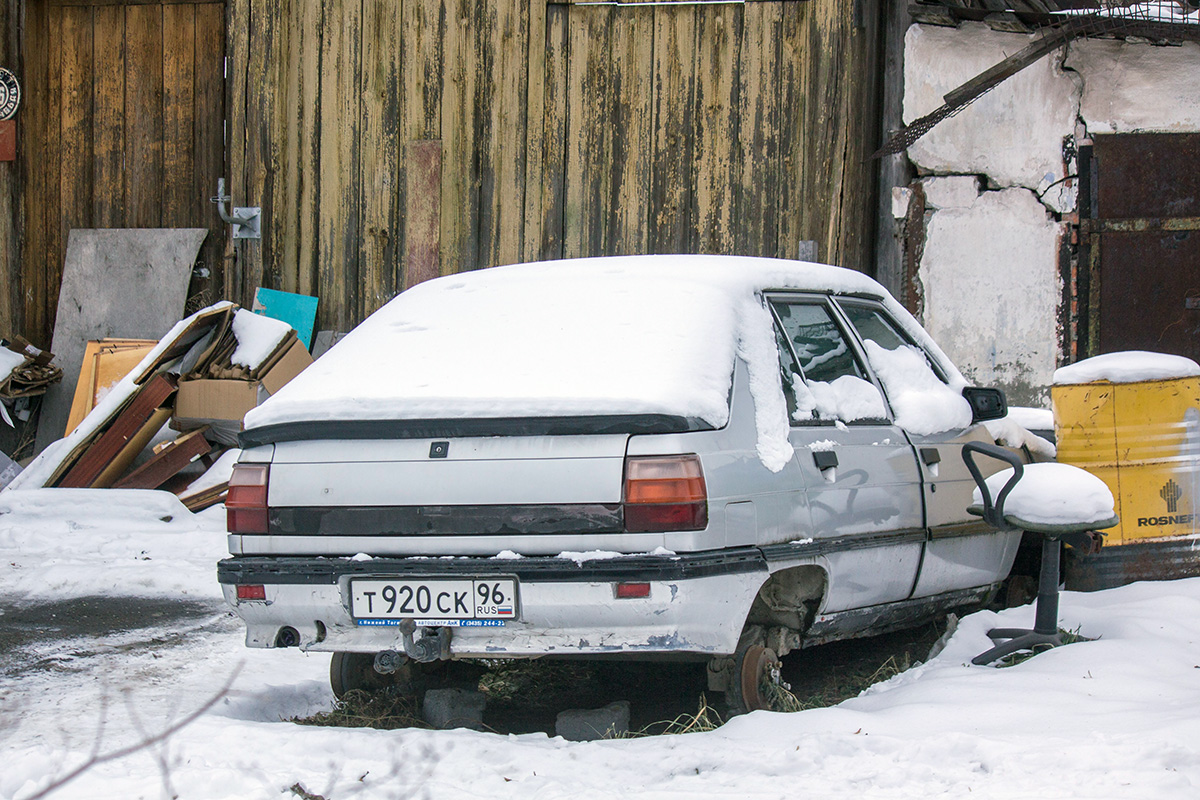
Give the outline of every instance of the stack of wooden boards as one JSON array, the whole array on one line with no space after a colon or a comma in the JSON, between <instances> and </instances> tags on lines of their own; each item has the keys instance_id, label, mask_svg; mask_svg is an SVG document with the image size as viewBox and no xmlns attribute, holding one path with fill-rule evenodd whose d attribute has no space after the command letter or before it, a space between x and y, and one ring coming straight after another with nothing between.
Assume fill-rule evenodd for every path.
<instances>
[{"instance_id":1,"label":"stack of wooden boards","mask_svg":"<svg viewBox=\"0 0 1200 800\"><path fill-rule=\"evenodd\" d=\"M35 347L22 337L17 336L14 341L4 341L4 347L13 354L14 367L0 375L0 398L13 399L43 394L48 386L62 379L62 370L52 363L53 354ZM17 356L23 360L17 361Z\"/></svg>"},{"instance_id":2,"label":"stack of wooden boards","mask_svg":"<svg viewBox=\"0 0 1200 800\"><path fill-rule=\"evenodd\" d=\"M159 343L111 341L93 343L94 367L89 377L87 357L72 407L91 408L66 439L64 451L45 486L85 488L162 488L176 492L190 509L197 510L222 501L228 484L218 484L190 494L186 488L198 476L192 464L198 462L208 468L236 439L243 415L309 365L311 359L289 326L278 321L240 317L251 313L224 302L187 318ZM96 391L122 360L127 363L134 353L143 354L136 368L99 398ZM142 463L135 465L135 460L168 424L183 435L159 443ZM236 333L253 331L252 360L234 355L248 350Z\"/></svg>"}]
</instances>

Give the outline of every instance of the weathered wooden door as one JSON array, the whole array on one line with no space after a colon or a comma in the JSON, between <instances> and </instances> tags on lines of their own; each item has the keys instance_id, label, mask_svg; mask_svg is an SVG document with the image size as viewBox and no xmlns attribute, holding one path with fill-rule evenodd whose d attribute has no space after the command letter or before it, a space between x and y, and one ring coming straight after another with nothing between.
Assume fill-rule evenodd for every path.
<instances>
[{"instance_id":1,"label":"weathered wooden door","mask_svg":"<svg viewBox=\"0 0 1200 800\"><path fill-rule=\"evenodd\" d=\"M544 105L544 180L526 190L542 194L541 258L634 253L708 253L798 258L801 241L817 241L819 258L868 270L873 164L866 158L877 133L871 39L848 5L772 1L747 3L551 4L547 9Z\"/></svg>"},{"instance_id":2,"label":"weathered wooden door","mask_svg":"<svg viewBox=\"0 0 1200 800\"><path fill-rule=\"evenodd\" d=\"M318 327L347 330L399 291L431 276L526 260L627 253L697 252L797 256L801 241L816 241L819 258L870 271L876 165L869 156L878 145L878 63L884 0L769 0L761 2L591 3L573 0L229 0L229 192L243 204L264 208L263 239L239 241L223 278L230 299L246 298L258 285L320 296Z\"/></svg>"},{"instance_id":3,"label":"weathered wooden door","mask_svg":"<svg viewBox=\"0 0 1200 800\"><path fill-rule=\"evenodd\" d=\"M223 169L225 9L223 0L29 0L25 54L28 111L24 159L26 223L23 268L25 329L50 344L67 235L71 228L124 227L201 227L210 229L198 267L219 280L224 231L210 199Z\"/></svg>"},{"instance_id":4,"label":"weathered wooden door","mask_svg":"<svg viewBox=\"0 0 1200 800\"><path fill-rule=\"evenodd\" d=\"M1087 166L1081 199L1081 226L1090 268L1089 337L1088 355L1126 350L1147 350L1181 355L1200 361L1200 159L1200 134L1130 134L1097 136L1082 162Z\"/></svg>"}]
</instances>

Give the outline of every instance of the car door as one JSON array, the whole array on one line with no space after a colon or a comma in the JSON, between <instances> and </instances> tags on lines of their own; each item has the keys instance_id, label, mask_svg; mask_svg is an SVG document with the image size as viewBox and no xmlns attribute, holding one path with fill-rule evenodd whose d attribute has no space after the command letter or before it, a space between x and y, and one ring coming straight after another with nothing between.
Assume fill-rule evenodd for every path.
<instances>
[{"instance_id":1,"label":"car door","mask_svg":"<svg viewBox=\"0 0 1200 800\"><path fill-rule=\"evenodd\" d=\"M790 415L790 440L805 484L812 523L811 535L825 559L829 583L822 614L906 599L911 593L919 568L924 538L920 471L904 433L891 420L884 396L866 368L862 355L827 297L772 293L767 298L776 322L784 388Z\"/></svg>"},{"instance_id":2,"label":"car door","mask_svg":"<svg viewBox=\"0 0 1200 800\"><path fill-rule=\"evenodd\" d=\"M916 453L921 475L921 486L928 536L913 597L924 597L955 590L982 586L1002 580L1008 573L1019 542L1019 535L997 532L966 511L971 502L975 484L962 458L962 445L970 441L993 441L985 426L970 423L969 407L964 399L960 418L953 413L946 414L946 429L932 433L910 430L904 432ZM839 298L835 303L863 342L872 342L888 352L903 347L919 350L931 375L927 378L942 383L932 394L945 395L947 388L945 375L934 359L907 336L879 303L864 299ZM979 465L989 472L998 466L990 462ZM936 405L939 399L930 396L930 406ZM882 388L886 395L890 388L884 380Z\"/></svg>"}]
</instances>

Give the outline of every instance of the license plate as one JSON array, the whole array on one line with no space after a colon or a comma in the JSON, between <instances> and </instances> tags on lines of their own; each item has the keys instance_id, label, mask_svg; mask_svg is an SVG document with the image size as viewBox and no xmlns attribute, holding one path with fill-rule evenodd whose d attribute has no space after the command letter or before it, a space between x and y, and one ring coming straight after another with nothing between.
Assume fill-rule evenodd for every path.
<instances>
[{"instance_id":1,"label":"license plate","mask_svg":"<svg viewBox=\"0 0 1200 800\"><path fill-rule=\"evenodd\" d=\"M466 579L431 579L360 579L351 582L351 614L360 625L381 625L394 624L404 619L413 619L419 624L433 625L449 623L468 628L470 621L488 621L488 625L503 624L504 620L517 620L517 580L512 578Z\"/></svg>"}]
</instances>

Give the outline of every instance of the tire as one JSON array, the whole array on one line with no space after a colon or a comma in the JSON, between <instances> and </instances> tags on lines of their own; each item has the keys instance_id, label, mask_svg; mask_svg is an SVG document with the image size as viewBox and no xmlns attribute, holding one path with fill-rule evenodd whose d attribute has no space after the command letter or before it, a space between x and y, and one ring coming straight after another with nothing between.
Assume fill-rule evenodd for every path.
<instances>
[{"instance_id":1,"label":"tire","mask_svg":"<svg viewBox=\"0 0 1200 800\"><path fill-rule=\"evenodd\" d=\"M752 645L735 655L735 669L730 687L726 693L726 702L730 715L738 715L757 710L771 710L770 697L765 685L777 681L779 660L772 649L759 645Z\"/></svg>"},{"instance_id":2,"label":"tire","mask_svg":"<svg viewBox=\"0 0 1200 800\"><path fill-rule=\"evenodd\" d=\"M383 675L375 671L374 666L375 653L344 652L340 651L333 653L330 665L330 684L336 698L340 700L350 691L378 691L394 683L393 676Z\"/></svg>"},{"instance_id":3,"label":"tire","mask_svg":"<svg viewBox=\"0 0 1200 800\"><path fill-rule=\"evenodd\" d=\"M330 664L330 683L336 698L341 699L347 692L354 691L376 692L387 689L402 695L418 696L430 689L455 687L462 688L476 688L479 680L485 669L476 663L459 661L437 661L427 664L418 663L409 659L394 673L389 675L381 674L374 669L375 653L334 652Z\"/></svg>"}]
</instances>

